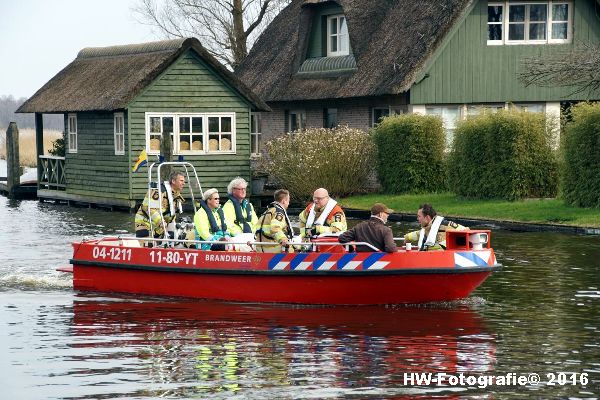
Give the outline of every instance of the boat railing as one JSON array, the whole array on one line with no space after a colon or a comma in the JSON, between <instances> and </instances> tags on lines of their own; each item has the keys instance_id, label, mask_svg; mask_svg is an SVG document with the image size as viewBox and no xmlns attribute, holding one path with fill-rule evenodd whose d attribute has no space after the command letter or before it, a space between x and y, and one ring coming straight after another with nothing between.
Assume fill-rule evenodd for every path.
<instances>
[{"instance_id":1,"label":"boat railing","mask_svg":"<svg viewBox=\"0 0 600 400\"><path fill-rule=\"evenodd\" d=\"M182 161L160 161L162 162L152 163L148 168L148 190L150 191L154 189L158 191L158 198L162 200L162 194L161 169L163 168L178 167L180 172L184 174L188 183L187 187L191 198L191 202L193 209L193 213L195 214L197 210L197 203L194 190L198 190L201 199L203 195L203 192L197 172L194 166L190 162ZM164 218L164 214L160 213L160 226L162 226L164 230L168 230L168 225ZM149 219L151 233L155 230L152 219Z\"/></svg>"},{"instance_id":2,"label":"boat railing","mask_svg":"<svg viewBox=\"0 0 600 400\"><path fill-rule=\"evenodd\" d=\"M117 242L118 246L132 245L132 241L143 242L151 242L155 244L158 249L162 246L173 247L179 244L188 244L192 245L209 244L240 245L254 246L255 245L274 246L278 243L270 242L265 242L251 241L253 242L235 240L221 241L207 241L199 240L177 239L155 238L127 236L118 236L116 237L106 237L98 239L94 239L97 244L106 244L106 242ZM358 246L367 246L375 252L381 252L378 248L367 242L354 242L342 243L330 241L324 242L319 242L313 241L309 242L290 243L289 246L293 246L298 248L315 246L320 247L341 246L339 247ZM91 240L84 238L83 243Z\"/></svg>"}]
</instances>

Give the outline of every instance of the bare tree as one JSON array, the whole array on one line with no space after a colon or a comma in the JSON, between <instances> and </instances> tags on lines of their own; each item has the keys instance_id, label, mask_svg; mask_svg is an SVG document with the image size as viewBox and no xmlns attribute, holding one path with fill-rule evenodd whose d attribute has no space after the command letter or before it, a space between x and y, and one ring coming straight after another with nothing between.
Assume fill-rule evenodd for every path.
<instances>
[{"instance_id":1,"label":"bare tree","mask_svg":"<svg viewBox=\"0 0 600 400\"><path fill-rule=\"evenodd\" d=\"M521 61L519 76L519 80L527 86L534 85L545 87L564 86L571 86L575 89L573 94L587 91L591 94L594 91L600 89L600 45L594 44L577 44L572 50L553 54L527 58Z\"/></svg>"},{"instance_id":2,"label":"bare tree","mask_svg":"<svg viewBox=\"0 0 600 400\"><path fill-rule=\"evenodd\" d=\"M234 69L247 55L250 48L258 36L277 14L288 4L291 0L139 0L140 4L132 9L140 18L140 22L155 27L168 38L187 37L197 37L206 49L219 60Z\"/></svg>"}]
</instances>

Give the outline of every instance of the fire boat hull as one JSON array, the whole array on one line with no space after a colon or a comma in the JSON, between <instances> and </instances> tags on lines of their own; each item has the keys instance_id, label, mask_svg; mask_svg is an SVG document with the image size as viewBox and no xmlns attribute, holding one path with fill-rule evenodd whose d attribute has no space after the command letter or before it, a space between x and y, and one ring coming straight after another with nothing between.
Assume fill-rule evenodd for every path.
<instances>
[{"instance_id":1,"label":"fire boat hull","mask_svg":"<svg viewBox=\"0 0 600 400\"><path fill-rule=\"evenodd\" d=\"M462 273L446 273L379 274L371 276L349 274L345 276L310 275L305 276L293 275L277 275L202 273L156 271L74 265L74 289L86 291L117 292L150 295L182 297L248 302L347 305L417 303L456 300L466 297L486 279L492 271L473 271Z\"/></svg>"},{"instance_id":2,"label":"fire boat hull","mask_svg":"<svg viewBox=\"0 0 600 400\"><path fill-rule=\"evenodd\" d=\"M74 290L112 292L249 302L342 305L366 305L434 302L455 300L466 297L495 270L499 269L492 248L479 251L451 250L434 252L401 251L392 254L380 253L306 253L278 254L229 252L211 252L192 249L175 249L128 247L114 238L114 242L98 241L75 243L72 272Z\"/></svg>"}]
</instances>

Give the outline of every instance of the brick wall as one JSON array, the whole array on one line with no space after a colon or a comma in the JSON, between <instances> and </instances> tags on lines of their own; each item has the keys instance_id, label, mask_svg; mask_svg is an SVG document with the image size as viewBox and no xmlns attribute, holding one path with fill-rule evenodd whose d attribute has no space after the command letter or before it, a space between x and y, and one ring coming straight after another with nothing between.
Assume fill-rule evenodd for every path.
<instances>
[{"instance_id":1,"label":"brick wall","mask_svg":"<svg viewBox=\"0 0 600 400\"><path fill-rule=\"evenodd\" d=\"M290 102L268 103L273 111L268 113L262 113L262 126L263 142L275 136L286 132L286 110L304 110L306 114L306 123L307 127L323 127L324 111L325 108L337 108L337 117L339 125L346 125L352 128L367 130L372 126L372 107L389 107L396 112L406 112L407 104L407 95L399 95L397 96L384 96L367 98Z\"/></svg>"}]
</instances>

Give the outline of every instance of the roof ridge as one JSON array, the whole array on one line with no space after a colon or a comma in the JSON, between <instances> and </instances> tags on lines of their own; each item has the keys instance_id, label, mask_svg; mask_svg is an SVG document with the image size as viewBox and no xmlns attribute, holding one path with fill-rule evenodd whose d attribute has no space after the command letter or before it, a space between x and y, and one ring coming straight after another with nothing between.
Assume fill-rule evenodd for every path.
<instances>
[{"instance_id":1,"label":"roof ridge","mask_svg":"<svg viewBox=\"0 0 600 400\"><path fill-rule=\"evenodd\" d=\"M77 56L77 59L85 59L90 58L142 54L147 53L162 52L160 51L175 50L181 48L186 39L187 38L179 38L181 39L166 40L153 42L102 47L88 47L80 50Z\"/></svg>"}]
</instances>

